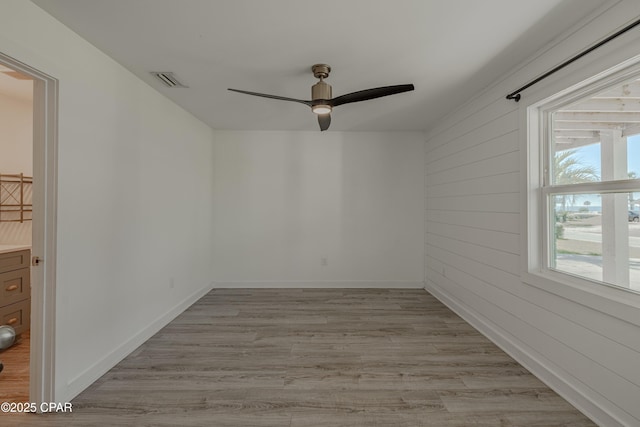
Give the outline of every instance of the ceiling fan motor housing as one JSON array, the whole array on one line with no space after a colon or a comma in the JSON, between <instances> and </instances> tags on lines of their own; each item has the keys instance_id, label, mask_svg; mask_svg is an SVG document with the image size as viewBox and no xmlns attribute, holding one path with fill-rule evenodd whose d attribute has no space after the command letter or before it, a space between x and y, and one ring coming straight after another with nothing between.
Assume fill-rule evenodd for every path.
<instances>
[{"instance_id":1,"label":"ceiling fan motor housing","mask_svg":"<svg viewBox=\"0 0 640 427\"><path fill-rule=\"evenodd\" d=\"M324 113L331 111L331 107L328 101L332 99L332 86L322 80L328 77L331 70L330 66L326 64L316 64L311 67L314 76L320 80L319 82L312 86L312 109L316 112L320 111ZM322 107L322 109L318 111L315 107Z\"/></svg>"},{"instance_id":2,"label":"ceiling fan motor housing","mask_svg":"<svg viewBox=\"0 0 640 427\"><path fill-rule=\"evenodd\" d=\"M312 100L328 100L332 99L332 87L328 84L321 80L321 81L317 83L312 86Z\"/></svg>"}]
</instances>

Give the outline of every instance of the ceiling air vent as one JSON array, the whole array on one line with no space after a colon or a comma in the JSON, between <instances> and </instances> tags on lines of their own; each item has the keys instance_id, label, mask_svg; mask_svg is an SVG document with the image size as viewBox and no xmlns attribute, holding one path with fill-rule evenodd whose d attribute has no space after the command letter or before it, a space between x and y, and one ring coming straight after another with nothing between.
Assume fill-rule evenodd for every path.
<instances>
[{"instance_id":1,"label":"ceiling air vent","mask_svg":"<svg viewBox=\"0 0 640 427\"><path fill-rule=\"evenodd\" d=\"M162 82L165 86L170 87L189 88L179 81L175 76L173 72L151 72L152 75Z\"/></svg>"}]
</instances>

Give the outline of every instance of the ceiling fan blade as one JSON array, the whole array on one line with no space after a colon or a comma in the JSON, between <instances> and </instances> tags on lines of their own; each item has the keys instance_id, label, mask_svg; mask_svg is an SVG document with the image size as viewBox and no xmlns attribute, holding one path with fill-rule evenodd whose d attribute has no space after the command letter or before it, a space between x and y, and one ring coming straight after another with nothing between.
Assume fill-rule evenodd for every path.
<instances>
[{"instance_id":1,"label":"ceiling fan blade","mask_svg":"<svg viewBox=\"0 0 640 427\"><path fill-rule=\"evenodd\" d=\"M326 113L328 114L319 114L318 117L318 121L320 128L321 131L324 131L328 129L330 125L331 121L331 117L330 113Z\"/></svg>"},{"instance_id":2,"label":"ceiling fan blade","mask_svg":"<svg viewBox=\"0 0 640 427\"><path fill-rule=\"evenodd\" d=\"M414 90L414 84L405 84L403 85L399 85L382 87L364 90L343 95L335 98L331 100L331 105L335 107L344 104L363 101L377 98L401 93Z\"/></svg>"},{"instance_id":3,"label":"ceiling fan blade","mask_svg":"<svg viewBox=\"0 0 640 427\"><path fill-rule=\"evenodd\" d=\"M250 95L280 100L296 102L304 104L308 106L312 106L312 101L303 100L285 97L267 94L253 92L228 88L229 91L231 91Z\"/></svg>"}]
</instances>

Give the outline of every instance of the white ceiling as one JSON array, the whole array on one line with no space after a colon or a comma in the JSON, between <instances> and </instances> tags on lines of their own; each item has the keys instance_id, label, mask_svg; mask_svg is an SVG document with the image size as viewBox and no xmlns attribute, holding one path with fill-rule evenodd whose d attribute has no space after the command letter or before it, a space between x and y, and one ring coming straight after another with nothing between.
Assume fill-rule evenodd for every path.
<instances>
[{"instance_id":1,"label":"white ceiling","mask_svg":"<svg viewBox=\"0 0 640 427\"><path fill-rule=\"evenodd\" d=\"M328 82L332 85L334 96L374 87L410 83L415 83L416 91L373 100L340 106L333 111L331 130L425 130L446 114L583 18L609 1L600 0L323 0L32 0L38 5L168 97L216 129L276 130L316 130L316 116L304 105L228 92L227 87L310 100L310 87L317 81L310 72L311 65L325 62L333 67ZM172 71L189 89L166 88L149 75L149 71Z\"/></svg>"}]
</instances>

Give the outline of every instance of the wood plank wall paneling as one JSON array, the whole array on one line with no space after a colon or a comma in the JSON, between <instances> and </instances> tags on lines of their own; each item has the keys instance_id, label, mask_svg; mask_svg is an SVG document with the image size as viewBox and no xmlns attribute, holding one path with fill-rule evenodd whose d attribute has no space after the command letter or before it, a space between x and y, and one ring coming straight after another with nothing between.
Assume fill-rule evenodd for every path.
<instances>
[{"instance_id":1,"label":"wood plank wall paneling","mask_svg":"<svg viewBox=\"0 0 640 427\"><path fill-rule=\"evenodd\" d=\"M429 197L433 198L437 197L456 196L484 194L508 193L520 191L518 187L519 173L515 171L468 180L457 182L452 182L436 185L432 185L426 190Z\"/></svg>"},{"instance_id":2,"label":"wood plank wall paneling","mask_svg":"<svg viewBox=\"0 0 640 427\"><path fill-rule=\"evenodd\" d=\"M519 214L515 213L485 212L473 212L473 221L470 221L470 215L466 212L462 212L439 210L431 210L427 207L426 217L428 222L437 223L441 223L453 225L471 226L491 231L495 231L519 233Z\"/></svg>"},{"instance_id":3,"label":"wood plank wall paneling","mask_svg":"<svg viewBox=\"0 0 640 427\"><path fill-rule=\"evenodd\" d=\"M454 225L439 223L431 229L431 234L450 238L459 241L494 249L513 254L519 254L519 234L488 230L471 226L459 225Z\"/></svg>"},{"instance_id":4,"label":"wood plank wall paneling","mask_svg":"<svg viewBox=\"0 0 640 427\"><path fill-rule=\"evenodd\" d=\"M479 160L493 157L507 152L516 151L518 147L513 145L513 134L517 127L513 118L517 119L517 112L512 112L502 118L491 123L475 132L470 133L448 144L427 152L427 162L430 166L430 173L432 173L475 162Z\"/></svg>"},{"instance_id":5,"label":"wood plank wall paneling","mask_svg":"<svg viewBox=\"0 0 640 427\"><path fill-rule=\"evenodd\" d=\"M480 160L471 164L462 166L437 173L431 173L427 175L430 185L446 184L453 182L462 182L479 178L514 172L519 170L514 168L514 164L519 160L519 152L513 151L485 159Z\"/></svg>"},{"instance_id":6,"label":"wood plank wall paneling","mask_svg":"<svg viewBox=\"0 0 640 427\"><path fill-rule=\"evenodd\" d=\"M567 386L569 401L585 403L581 408L607 425L640 425L640 331L637 326L524 283L521 279L521 204L523 199L521 178L525 176L520 152L519 105L504 99L511 76L471 101L442 121L441 127L427 134L425 151L426 241L425 273L427 289L451 301L478 320L477 325L487 325L496 335L505 337L513 349L524 351L544 372Z\"/></svg>"}]
</instances>

